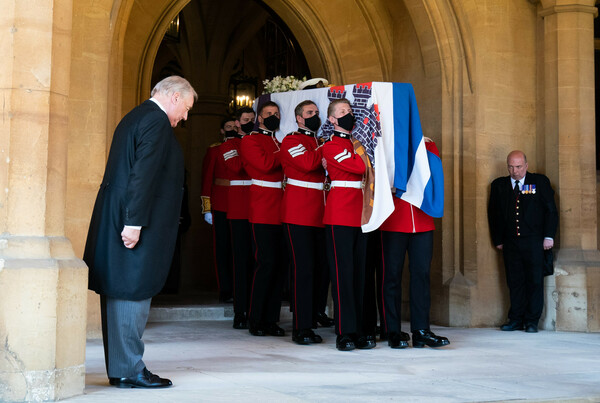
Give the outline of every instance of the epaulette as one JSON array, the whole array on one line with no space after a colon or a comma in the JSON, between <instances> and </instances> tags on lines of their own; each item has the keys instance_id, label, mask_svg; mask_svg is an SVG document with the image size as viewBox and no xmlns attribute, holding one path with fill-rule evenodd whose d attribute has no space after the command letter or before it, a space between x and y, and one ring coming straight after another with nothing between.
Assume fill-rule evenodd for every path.
<instances>
[{"instance_id":1,"label":"epaulette","mask_svg":"<svg viewBox=\"0 0 600 403\"><path fill-rule=\"evenodd\" d=\"M212 143L209 147L214 147L218 146L222 144L222 142L214 142L216 143Z\"/></svg>"}]
</instances>

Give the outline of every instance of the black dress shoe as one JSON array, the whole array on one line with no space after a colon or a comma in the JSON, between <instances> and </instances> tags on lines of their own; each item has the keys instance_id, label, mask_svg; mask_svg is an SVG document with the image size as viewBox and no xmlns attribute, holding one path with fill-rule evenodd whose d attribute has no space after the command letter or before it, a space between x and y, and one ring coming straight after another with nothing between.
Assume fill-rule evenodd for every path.
<instances>
[{"instance_id":1,"label":"black dress shoe","mask_svg":"<svg viewBox=\"0 0 600 403\"><path fill-rule=\"evenodd\" d=\"M266 336L266 332L264 328L261 326L253 324L249 324L248 329L249 329L249 333L254 336Z\"/></svg>"},{"instance_id":2,"label":"black dress shoe","mask_svg":"<svg viewBox=\"0 0 600 403\"><path fill-rule=\"evenodd\" d=\"M336 348L340 351L350 351L355 349L355 345L353 341L351 336L347 335L338 335L336 339Z\"/></svg>"},{"instance_id":3,"label":"black dress shoe","mask_svg":"<svg viewBox=\"0 0 600 403\"><path fill-rule=\"evenodd\" d=\"M389 336L388 340L388 344L391 348L400 349L405 348L409 346L408 342L410 338L409 334L405 332L401 332L399 333L390 333Z\"/></svg>"},{"instance_id":4,"label":"black dress shoe","mask_svg":"<svg viewBox=\"0 0 600 403\"><path fill-rule=\"evenodd\" d=\"M296 343L300 345L307 345L311 344L311 336L309 331L304 329L305 330L293 330L292 335L292 340Z\"/></svg>"},{"instance_id":5,"label":"black dress shoe","mask_svg":"<svg viewBox=\"0 0 600 403\"><path fill-rule=\"evenodd\" d=\"M322 313L318 313L317 312L315 321L322 327L330 327L334 325L335 321L327 316L323 311Z\"/></svg>"},{"instance_id":6,"label":"black dress shoe","mask_svg":"<svg viewBox=\"0 0 600 403\"><path fill-rule=\"evenodd\" d=\"M248 328L247 321L245 314L235 314L233 322L233 328L238 329L246 329Z\"/></svg>"},{"instance_id":7,"label":"black dress shoe","mask_svg":"<svg viewBox=\"0 0 600 403\"><path fill-rule=\"evenodd\" d=\"M500 328L502 331L506 331L523 330L524 327L522 321L511 320L501 326Z\"/></svg>"},{"instance_id":8,"label":"black dress shoe","mask_svg":"<svg viewBox=\"0 0 600 403\"><path fill-rule=\"evenodd\" d=\"M313 332L312 329L307 330L309 331L310 339L311 343L321 343L323 340L321 336Z\"/></svg>"},{"instance_id":9,"label":"black dress shoe","mask_svg":"<svg viewBox=\"0 0 600 403\"><path fill-rule=\"evenodd\" d=\"M172 382L168 379L162 378L152 373L144 367L143 371L135 376L124 378L109 378L109 384L121 388L161 388L168 387L172 386Z\"/></svg>"},{"instance_id":10,"label":"black dress shoe","mask_svg":"<svg viewBox=\"0 0 600 403\"><path fill-rule=\"evenodd\" d=\"M424 345L431 347L440 347L445 346L450 344L449 340L445 337L438 336L436 335L428 329L419 330L412 332L413 347L420 348L424 347Z\"/></svg>"},{"instance_id":11,"label":"black dress shoe","mask_svg":"<svg viewBox=\"0 0 600 403\"><path fill-rule=\"evenodd\" d=\"M538 332L538 328L536 324L532 323L528 323L525 327L525 332L530 333L536 333Z\"/></svg>"},{"instance_id":12,"label":"black dress shoe","mask_svg":"<svg viewBox=\"0 0 600 403\"><path fill-rule=\"evenodd\" d=\"M275 323L271 323L266 325L264 329L266 333L267 334L272 336L281 337L285 336L285 331Z\"/></svg>"},{"instance_id":13,"label":"black dress shoe","mask_svg":"<svg viewBox=\"0 0 600 403\"><path fill-rule=\"evenodd\" d=\"M361 349L370 349L375 347L376 345L375 336L373 335L369 335L365 336L358 336L354 343L356 348Z\"/></svg>"}]
</instances>

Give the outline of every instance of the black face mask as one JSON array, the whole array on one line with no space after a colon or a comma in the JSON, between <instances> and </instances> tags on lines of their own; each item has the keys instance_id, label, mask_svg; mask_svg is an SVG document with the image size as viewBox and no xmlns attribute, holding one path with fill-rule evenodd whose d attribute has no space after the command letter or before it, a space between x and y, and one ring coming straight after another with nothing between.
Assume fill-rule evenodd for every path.
<instances>
[{"instance_id":1,"label":"black face mask","mask_svg":"<svg viewBox=\"0 0 600 403\"><path fill-rule=\"evenodd\" d=\"M228 130L226 131L225 132L225 136L226 138L230 138L237 137L238 133L237 131L233 130Z\"/></svg>"},{"instance_id":2,"label":"black face mask","mask_svg":"<svg viewBox=\"0 0 600 403\"><path fill-rule=\"evenodd\" d=\"M276 115L272 115L265 118L263 119L263 123L266 128L270 131L275 131L279 128L280 120Z\"/></svg>"},{"instance_id":3,"label":"black face mask","mask_svg":"<svg viewBox=\"0 0 600 403\"><path fill-rule=\"evenodd\" d=\"M308 118L305 119L305 121L304 125L310 130L314 132L316 132L319 128L321 124L321 123L320 119L318 115L313 115L312 117Z\"/></svg>"},{"instance_id":4,"label":"black face mask","mask_svg":"<svg viewBox=\"0 0 600 403\"><path fill-rule=\"evenodd\" d=\"M252 132L254 128L255 123L251 121L241 125L241 128L244 133L248 134Z\"/></svg>"},{"instance_id":5,"label":"black face mask","mask_svg":"<svg viewBox=\"0 0 600 403\"><path fill-rule=\"evenodd\" d=\"M347 114L337 119L338 123L338 126L347 131L351 131L353 129L355 122L355 117L350 113Z\"/></svg>"}]
</instances>

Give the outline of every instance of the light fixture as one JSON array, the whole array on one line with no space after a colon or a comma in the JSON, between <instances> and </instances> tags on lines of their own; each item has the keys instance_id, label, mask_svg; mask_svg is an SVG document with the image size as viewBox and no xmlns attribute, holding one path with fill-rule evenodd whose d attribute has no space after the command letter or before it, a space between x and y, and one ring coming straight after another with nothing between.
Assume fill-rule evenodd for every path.
<instances>
[{"instance_id":1,"label":"light fixture","mask_svg":"<svg viewBox=\"0 0 600 403\"><path fill-rule=\"evenodd\" d=\"M244 58L243 54L240 62L241 66L238 71L231 75L229 83L230 100L229 111L232 115L239 109L243 107L251 107L255 98L257 97L257 80L255 77L251 77L245 74L244 69Z\"/></svg>"}]
</instances>

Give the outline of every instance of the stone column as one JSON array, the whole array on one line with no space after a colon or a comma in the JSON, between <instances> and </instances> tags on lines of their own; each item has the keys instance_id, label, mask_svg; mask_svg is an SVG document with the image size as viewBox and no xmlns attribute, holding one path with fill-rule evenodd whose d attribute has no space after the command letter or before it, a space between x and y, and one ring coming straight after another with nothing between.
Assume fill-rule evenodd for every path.
<instances>
[{"instance_id":1,"label":"stone column","mask_svg":"<svg viewBox=\"0 0 600 403\"><path fill-rule=\"evenodd\" d=\"M25 1L0 0L1 17L0 56L3 62L0 72L0 92L2 99L2 119L0 123L0 317L0 401L42 401L60 399L83 393L84 382L87 269L83 261L75 257L69 240L64 237L68 122L67 110L71 54L72 0L59 0L30 3Z\"/></svg>"},{"instance_id":2,"label":"stone column","mask_svg":"<svg viewBox=\"0 0 600 403\"><path fill-rule=\"evenodd\" d=\"M594 52L594 18L598 15L594 0L541 0L540 15L544 20L544 61L545 147L546 171L556 189L560 217L559 238L555 278L548 278L551 287L554 279L556 289L547 296L547 325L551 325L554 316L556 330L600 331L600 318L597 300L600 293L600 254L597 249L596 172L595 163Z\"/></svg>"}]
</instances>

